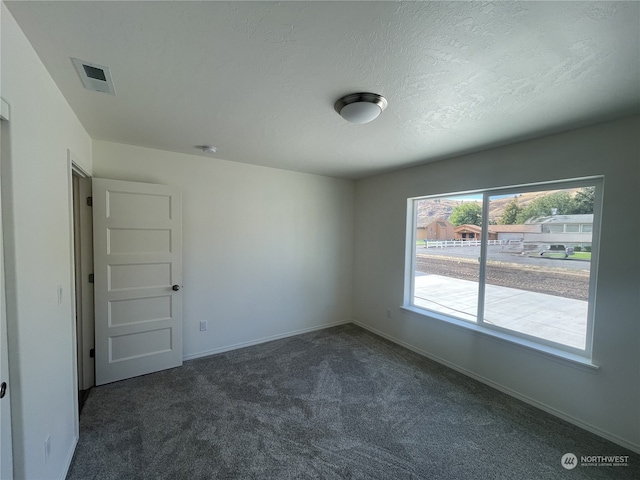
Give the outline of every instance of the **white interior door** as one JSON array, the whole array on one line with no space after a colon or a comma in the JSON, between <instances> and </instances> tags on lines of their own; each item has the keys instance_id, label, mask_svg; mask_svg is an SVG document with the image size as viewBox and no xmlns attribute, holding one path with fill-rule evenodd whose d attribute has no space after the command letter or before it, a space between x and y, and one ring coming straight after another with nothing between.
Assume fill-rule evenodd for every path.
<instances>
[{"instance_id":1,"label":"white interior door","mask_svg":"<svg viewBox=\"0 0 640 480\"><path fill-rule=\"evenodd\" d=\"M181 229L182 211L180 191L176 187L93 178L94 285L95 291L95 350L96 386L182 365L182 246Z\"/></svg>"}]
</instances>

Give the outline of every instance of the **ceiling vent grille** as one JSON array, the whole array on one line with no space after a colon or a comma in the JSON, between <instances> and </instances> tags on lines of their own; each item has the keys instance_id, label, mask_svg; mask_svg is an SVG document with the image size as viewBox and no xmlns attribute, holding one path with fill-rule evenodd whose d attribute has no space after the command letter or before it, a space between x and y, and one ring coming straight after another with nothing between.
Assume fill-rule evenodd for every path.
<instances>
[{"instance_id":1,"label":"ceiling vent grille","mask_svg":"<svg viewBox=\"0 0 640 480\"><path fill-rule=\"evenodd\" d=\"M115 90L109 69L108 67L85 61L74 58L71 59L76 69L85 88L93 91L115 95Z\"/></svg>"}]
</instances>

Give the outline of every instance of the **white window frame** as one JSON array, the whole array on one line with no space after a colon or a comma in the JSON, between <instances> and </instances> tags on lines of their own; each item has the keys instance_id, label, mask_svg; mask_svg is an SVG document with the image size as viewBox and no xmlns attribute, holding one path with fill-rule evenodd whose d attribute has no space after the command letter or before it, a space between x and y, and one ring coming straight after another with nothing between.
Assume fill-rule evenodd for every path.
<instances>
[{"instance_id":1,"label":"white window frame","mask_svg":"<svg viewBox=\"0 0 640 480\"><path fill-rule=\"evenodd\" d=\"M539 350L592 366L591 361L592 355L597 271L604 183L604 176L596 176L494 188L420 196L407 199L407 220L405 278L403 309L419 315L439 320L454 325L486 334L533 349ZM482 226L488 225L489 208L483 208L489 204L489 198L496 195L544 190L555 190L581 187L595 186L591 257L586 332L586 345L584 350L511 330L483 322L486 278L486 266L488 235L488 228L482 229L478 292L477 322L472 322L414 305L417 216L416 202L420 200L458 196L483 194Z\"/></svg>"}]
</instances>

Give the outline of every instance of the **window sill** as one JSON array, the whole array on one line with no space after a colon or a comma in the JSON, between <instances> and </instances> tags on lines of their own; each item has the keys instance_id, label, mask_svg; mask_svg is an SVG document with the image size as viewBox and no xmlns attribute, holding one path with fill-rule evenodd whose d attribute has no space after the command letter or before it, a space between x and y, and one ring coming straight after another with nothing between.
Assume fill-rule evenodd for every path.
<instances>
[{"instance_id":1,"label":"window sill","mask_svg":"<svg viewBox=\"0 0 640 480\"><path fill-rule=\"evenodd\" d=\"M435 320L443 324L457 329L462 328L475 334L479 334L500 341L519 346L543 355L554 360L558 360L571 366L586 369L590 371L597 371L600 367L592 363L591 359L583 356L531 341L506 333L485 328L478 325L434 312L422 309L409 305L402 305L401 309L413 315L431 320Z\"/></svg>"}]
</instances>

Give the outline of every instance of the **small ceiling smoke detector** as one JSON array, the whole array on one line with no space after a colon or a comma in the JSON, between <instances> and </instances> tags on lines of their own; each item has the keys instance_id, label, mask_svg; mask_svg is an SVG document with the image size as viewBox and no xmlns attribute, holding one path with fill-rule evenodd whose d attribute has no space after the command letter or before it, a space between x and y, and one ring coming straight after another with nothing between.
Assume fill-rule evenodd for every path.
<instances>
[{"instance_id":1,"label":"small ceiling smoke detector","mask_svg":"<svg viewBox=\"0 0 640 480\"><path fill-rule=\"evenodd\" d=\"M201 150L205 153L211 154L215 154L217 151L217 147L208 145L201 145L195 147Z\"/></svg>"},{"instance_id":2,"label":"small ceiling smoke detector","mask_svg":"<svg viewBox=\"0 0 640 480\"><path fill-rule=\"evenodd\" d=\"M71 59L76 69L85 88L93 91L115 95L115 88L110 73L109 68L104 66L74 58Z\"/></svg>"},{"instance_id":3,"label":"small ceiling smoke detector","mask_svg":"<svg viewBox=\"0 0 640 480\"><path fill-rule=\"evenodd\" d=\"M362 124L370 122L377 118L387 106L388 103L386 99L380 95L372 93L355 93L344 96L337 101L334 106L335 110L346 120L355 124Z\"/></svg>"}]
</instances>

